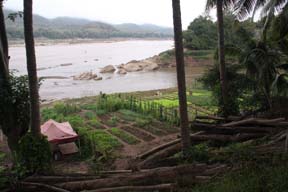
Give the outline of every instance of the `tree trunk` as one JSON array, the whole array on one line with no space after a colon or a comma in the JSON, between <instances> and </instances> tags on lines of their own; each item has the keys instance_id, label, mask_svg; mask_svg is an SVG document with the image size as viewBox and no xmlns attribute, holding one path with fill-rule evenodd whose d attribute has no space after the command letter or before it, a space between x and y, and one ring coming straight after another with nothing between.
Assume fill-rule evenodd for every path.
<instances>
[{"instance_id":1,"label":"tree trunk","mask_svg":"<svg viewBox=\"0 0 288 192\"><path fill-rule=\"evenodd\" d=\"M4 58L8 68L9 62L9 58L8 41L6 31L5 21L5 17L3 11L3 0L0 0L0 25L1 37L3 48Z\"/></svg>"},{"instance_id":2,"label":"tree trunk","mask_svg":"<svg viewBox=\"0 0 288 192\"><path fill-rule=\"evenodd\" d=\"M187 106L186 89L185 72L184 57L183 44L183 40L181 16L180 0L172 0L173 10L174 31L175 47L175 51L177 71L178 94L179 98L179 105L180 117L181 129L182 143L184 157L186 155L191 144L189 136L190 135L188 117Z\"/></svg>"},{"instance_id":3,"label":"tree trunk","mask_svg":"<svg viewBox=\"0 0 288 192\"><path fill-rule=\"evenodd\" d=\"M218 33L218 57L219 61L220 79L221 91L222 99L222 103L223 105L222 110L225 116L227 116L227 103L228 105L227 97L228 99L227 92L227 83L226 76L225 57L224 37L224 30L223 11L223 0L217 0L217 13Z\"/></svg>"},{"instance_id":4,"label":"tree trunk","mask_svg":"<svg viewBox=\"0 0 288 192\"><path fill-rule=\"evenodd\" d=\"M24 30L25 42L26 50L27 66L29 82L30 99L31 103L31 129L32 133L36 136L40 136L40 119L39 98L38 86L37 69L36 64L35 47L34 43L33 24L33 17L32 12L33 1L31 0L24 0Z\"/></svg>"}]
</instances>

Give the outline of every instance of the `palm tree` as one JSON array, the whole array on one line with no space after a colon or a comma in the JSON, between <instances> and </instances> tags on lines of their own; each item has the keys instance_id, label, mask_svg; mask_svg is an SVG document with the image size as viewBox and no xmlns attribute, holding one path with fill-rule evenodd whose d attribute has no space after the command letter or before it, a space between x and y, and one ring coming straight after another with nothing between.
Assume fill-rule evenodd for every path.
<instances>
[{"instance_id":1,"label":"palm tree","mask_svg":"<svg viewBox=\"0 0 288 192\"><path fill-rule=\"evenodd\" d=\"M9 64L9 60L8 43L7 36L6 32L5 19L3 11L3 1L5 0L0 0L0 25L1 37L3 48L2 46L4 55L5 58L4 58L7 65Z\"/></svg>"},{"instance_id":2,"label":"palm tree","mask_svg":"<svg viewBox=\"0 0 288 192\"><path fill-rule=\"evenodd\" d=\"M221 109L224 115L228 115L228 111L227 107L228 103L228 93L226 76L225 55L225 50L224 45L225 47L224 32L224 22L223 9L229 7L234 4L234 0L207 0L206 7L206 11L210 10L216 6L217 12L218 33L218 60L219 64L220 80L222 99L222 103L223 103L222 109Z\"/></svg>"},{"instance_id":3,"label":"palm tree","mask_svg":"<svg viewBox=\"0 0 288 192\"><path fill-rule=\"evenodd\" d=\"M252 18L253 18L255 13L258 9L262 9L261 14L261 18L266 17L265 23L263 29L262 37L262 41L266 41L268 27L270 26L273 16L275 16L275 13L280 12L285 5L287 5L288 1L286 0L238 0L235 4L235 12L239 19L243 20L244 19L248 17L252 14Z\"/></svg>"},{"instance_id":4,"label":"palm tree","mask_svg":"<svg viewBox=\"0 0 288 192\"><path fill-rule=\"evenodd\" d=\"M31 106L31 131L35 136L39 136L41 135L40 130L40 121L39 94L38 90L39 84L38 86L37 69L36 63L35 48L33 29L33 0L24 0L24 32L26 51L27 67L29 83L30 98Z\"/></svg>"},{"instance_id":5,"label":"palm tree","mask_svg":"<svg viewBox=\"0 0 288 192\"><path fill-rule=\"evenodd\" d=\"M186 90L185 69L184 61L183 40L182 28L181 13L180 0L172 0L173 14L174 29L175 49L177 76L178 87L179 105L180 116L181 130L182 141L183 151L183 156L187 156L188 151L191 144L190 139L190 135L188 118L187 105Z\"/></svg>"}]
</instances>

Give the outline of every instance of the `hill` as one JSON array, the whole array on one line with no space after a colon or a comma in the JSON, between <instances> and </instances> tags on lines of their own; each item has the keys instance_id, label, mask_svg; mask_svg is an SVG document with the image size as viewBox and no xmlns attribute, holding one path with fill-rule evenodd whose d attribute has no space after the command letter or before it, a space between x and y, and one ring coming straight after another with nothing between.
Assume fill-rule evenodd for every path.
<instances>
[{"instance_id":1,"label":"hill","mask_svg":"<svg viewBox=\"0 0 288 192\"><path fill-rule=\"evenodd\" d=\"M162 27L156 25L148 24L141 25L133 24L124 24L114 25L102 22L79 18L65 17L58 17L53 19L49 19L38 15L34 15L34 32L35 38L62 39L85 38L89 39L108 38L169 38L173 36L173 32L172 28ZM23 31L23 19L18 17L14 22L7 20L7 33L9 39L23 39L24 36ZM15 11L7 10L3 10L6 17L11 13Z\"/></svg>"}]
</instances>

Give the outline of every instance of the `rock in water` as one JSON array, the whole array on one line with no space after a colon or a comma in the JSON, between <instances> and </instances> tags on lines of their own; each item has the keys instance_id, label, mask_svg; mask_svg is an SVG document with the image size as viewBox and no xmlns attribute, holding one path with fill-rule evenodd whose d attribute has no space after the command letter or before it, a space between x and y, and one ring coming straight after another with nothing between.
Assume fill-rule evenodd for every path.
<instances>
[{"instance_id":1,"label":"rock in water","mask_svg":"<svg viewBox=\"0 0 288 192\"><path fill-rule=\"evenodd\" d=\"M143 70L143 68L139 65L138 61L137 63L133 63L131 62L123 66L123 69L128 72L134 72Z\"/></svg>"},{"instance_id":2,"label":"rock in water","mask_svg":"<svg viewBox=\"0 0 288 192\"><path fill-rule=\"evenodd\" d=\"M155 63L151 63L145 67L145 70L150 71L154 71L159 69L159 65Z\"/></svg>"},{"instance_id":3,"label":"rock in water","mask_svg":"<svg viewBox=\"0 0 288 192\"><path fill-rule=\"evenodd\" d=\"M73 77L73 80L102 80L102 77L98 77L97 74L93 74L92 72L86 72L82 73L80 75L76 76Z\"/></svg>"},{"instance_id":4,"label":"rock in water","mask_svg":"<svg viewBox=\"0 0 288 192\"><path fill-rule=\"evenodd\" d=\"M117 73L123 75L128 74L126 73L128 72L123 69L119 69Z\"/></svg>"},{"instance_id":5,"label":"rock in water","mask_svg":"<svg viewBox=\"0 0 288 192\"><path fill-rule=\"evenodd\" d=\"M114 73L116 69L115 68L113 65L109 65L105 67L100 70L100 73Z\"/></svg>"}]
</instances>

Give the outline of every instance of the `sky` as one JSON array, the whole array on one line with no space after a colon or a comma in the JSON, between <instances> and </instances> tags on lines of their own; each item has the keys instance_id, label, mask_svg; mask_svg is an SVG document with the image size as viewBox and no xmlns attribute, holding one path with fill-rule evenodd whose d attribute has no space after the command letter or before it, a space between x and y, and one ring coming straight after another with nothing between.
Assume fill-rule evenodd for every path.
<instances>
[{"instance_id":1,"label":"sky","mask_svg":"<svg viewBox=\"0 0 288 192\"><path fill-rule=\"evenodd\" d=\"M79 0L34 0L34 13L49 18L53 18L61 16L65 16L83 18L116 24L125 23L130 23L143 24L147 23L170 27L173 27L172 14L172 0ZM181 0L182 18L183 28L186 28L193 19L204 13L206 0ZM23 0L7 0L4 5L6 9L23 10Z\"/></svg>"}]
</instances>

